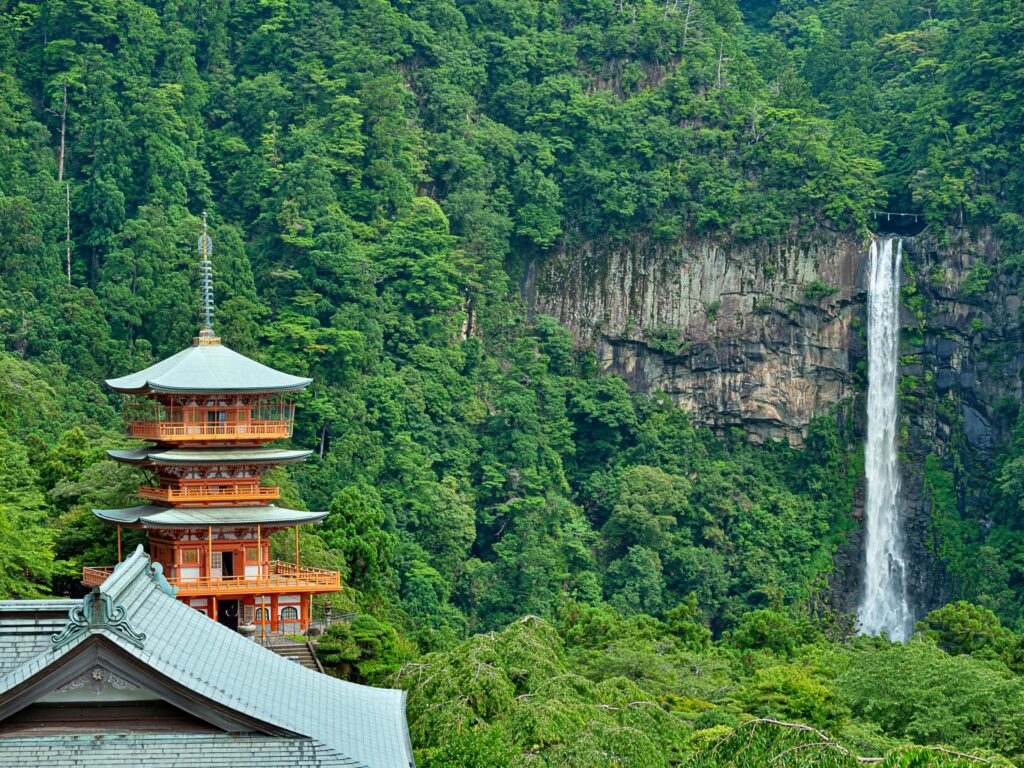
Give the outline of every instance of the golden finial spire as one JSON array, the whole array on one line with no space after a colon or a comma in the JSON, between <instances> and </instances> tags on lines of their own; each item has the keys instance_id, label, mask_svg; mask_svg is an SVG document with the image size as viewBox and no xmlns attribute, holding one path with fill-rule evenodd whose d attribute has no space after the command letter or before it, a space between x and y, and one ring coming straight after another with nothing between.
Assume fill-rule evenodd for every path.
<instances>
[{"instance_id":1,"label":"golden finial spire","mask_svg":"<svg viewBox=\"0 0 1024 768\"><path fill-rule=\"evenodd\" d=\"M211 256L212 252L212 241L207 232L207 211L202 212L202 232L198 241L198 249L201 259L200 263L201 275L201 310L202 326L198 335L194 340L195 345L216 345L220 343L220 339L216 336L212 328L214 310Z\"/></svg>"}]
</instances>

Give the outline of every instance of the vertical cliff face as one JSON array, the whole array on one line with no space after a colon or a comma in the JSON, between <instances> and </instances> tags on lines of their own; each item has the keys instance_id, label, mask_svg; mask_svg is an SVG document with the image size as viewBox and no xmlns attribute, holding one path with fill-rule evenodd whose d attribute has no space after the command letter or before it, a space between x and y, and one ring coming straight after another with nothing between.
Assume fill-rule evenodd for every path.
<instances>
[{"instance_id":1,"label":"vertical cliff face","mask_svg":"<svg viewBox=\"0 0 1024 768\"><path fill-rule=\"evenodd\" d=\"M799 447L812 417L847 399L856 409L853 445L864 438L863 392L866 359L864 269L866 238L822 232L789 241L738 246L700 239L666 244L639 237L618 243L587 242L549 257L529 269L525 291L533 311L556 317L570 329L578 346L592 348L603 370L624 376L636 391L665 391L700 422L716 428L741 427L756 441L784 439ZM969 236L949 236L944 244L928 233L904 241L899 408L901 465L911 600L917 616L955 596L958 587L944 521L952 515L971 517L971 483L983 482L992 456L1009 431L1007 403L1020 401L1024 355L1019 280L1001 267L1001 245L984 232ZM852 611L860 595L863 560L862 531L858 526L836 558L833 598L837 607ZM935 485L945 477L954 482L955 499L940 498ZM985 519L968 520L984 532ZM860 521L859 501L850 514Z\"/></svg>"},{"instance_id":2,"label":"vertical cliff face","mask_svg":"<svg viewBox=\"0 0 1024 768\"><path fill-rule=\"evenodd\" d=\"M812 417L851 394L850 356L852 323L857 310L856 295L864 248L861 237L828 236L740 246L702 240L663 244L640 238L614 244L590 242L554 255L530 271L527 291L533 311L555 316L572 332L576 343L593 349L603 371L624 376L637 391L665 391L702 423L718 428L741 427L756 441L785 439L799 446Z\"/></svg>"},{"instance_id":3,"label":"vertical cliff face","mask_svg":"<svg viewBox=\"0 0 1024 768\"><path fill-rule=\"evenodd\" d=\"M994 454L1009 436L1016 405L1020 402L1024 356L1019 279L1002 267L1004 248L986 232L960 236L953 245L943 245L930 235L912 241L911 288L904 294L904 333L901 399L906 451L913 458L904 469L910 541L917 542L919 560L933 562L936 567L919 569L916 587L919 605L928 609L957 596L960 587L954 553L960 544L948 527L952 517L962 518L983 537L987 529L987 511L974 495L981 487L990 484ZM945 498L941 486L943 476L952 481L956 498Z\"/></svg>"}]
</instances>

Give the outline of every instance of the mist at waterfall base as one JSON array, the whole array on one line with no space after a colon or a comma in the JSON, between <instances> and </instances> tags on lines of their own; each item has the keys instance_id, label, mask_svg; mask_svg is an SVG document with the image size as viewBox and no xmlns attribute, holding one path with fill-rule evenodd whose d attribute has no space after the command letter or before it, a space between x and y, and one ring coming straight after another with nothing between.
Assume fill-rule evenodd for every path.
<instances>
[{"instance_id":1,"label":"mist at waterfall base","mask_svg":"<svg viewBox=\"0 0 1024 768\"><path fill-rule=\"evenodd\" d=\"M868 314L868 370L867 435L865 448L866 502L865 506L866 548L863 597L858 610L859 629L863 634L878 635L884 632L891 640L905 642L912 633L913 619L907 599L907 575L899 504L900 484L897 444L899 337L899 283L902 254L902 240L897 240L894 254L893 237L875 237L869 251Z\"/></svg>"}]
</instances>

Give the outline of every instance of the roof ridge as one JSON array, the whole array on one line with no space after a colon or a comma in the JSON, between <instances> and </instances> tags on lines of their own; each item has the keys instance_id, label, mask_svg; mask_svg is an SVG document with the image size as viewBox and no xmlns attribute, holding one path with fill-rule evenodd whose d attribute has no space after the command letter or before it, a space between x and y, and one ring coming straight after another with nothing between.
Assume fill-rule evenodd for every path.
<instances>
[{"instance_id":1,"label":"roof ridge","mask_svg":"<svg viewBox=\"0 0 1024 768\"><path fill-rule=\"evenodd\" d=\"M142 544L139 544L133 553L126 559L115 566L113 572L99 587L100 591L109 595L111 599L116 604L125 591L133 585L140 574L148 573L150 560L144 549Z\"/></svg>"}]
</instances>

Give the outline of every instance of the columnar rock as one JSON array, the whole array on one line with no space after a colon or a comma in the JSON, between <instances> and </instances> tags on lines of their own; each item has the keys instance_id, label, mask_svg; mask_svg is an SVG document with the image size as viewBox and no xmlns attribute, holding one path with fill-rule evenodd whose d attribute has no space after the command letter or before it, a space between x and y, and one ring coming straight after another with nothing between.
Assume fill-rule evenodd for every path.
<instances>
[{"instance_id":1,"label":"columnar rock","mask_svg":"<svg viewBox=\"0 0 1024 768\"><path fill-rule=\"evenodd\" d=\"M531 271L527 286L534 311L554 316L570 329L577 344L593 348L603 371L622 374L637 391L665 391L700 422L721 428L740 426L755 440L786 439L799 446L811 418L852 393L849 356L857 279L864 255L862 238L807 238L788 241L737 246L702 239L666 244L640 238L618 243L588 242L548 257Z\"/></svg>"}]
</instances>

